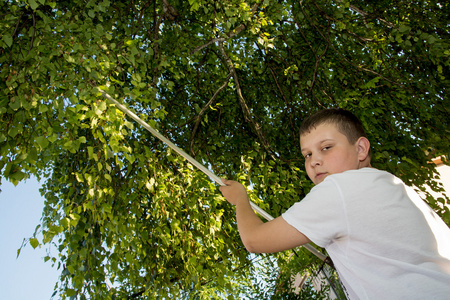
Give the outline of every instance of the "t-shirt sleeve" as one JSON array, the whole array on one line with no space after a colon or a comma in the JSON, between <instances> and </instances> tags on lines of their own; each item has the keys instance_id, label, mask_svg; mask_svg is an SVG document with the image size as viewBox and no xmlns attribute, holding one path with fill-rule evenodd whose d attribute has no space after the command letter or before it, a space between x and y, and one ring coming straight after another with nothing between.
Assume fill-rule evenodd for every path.
<instances>
[{"instance_id":1,"label":"t-shirt sleeve","mask_svg":"<svg viewBox=\"0 0 450 300\"><path fill-rule=\"evenodd\" d=\"M314 243L321 247L327 246L331 241L347 235L347 221L343 199L341 190L331 178L326 178L323 182L313 188L307 196L301 201L296 203L283 214L281 215L285 221L310 239Z\"/></svg>"}]
</instances>

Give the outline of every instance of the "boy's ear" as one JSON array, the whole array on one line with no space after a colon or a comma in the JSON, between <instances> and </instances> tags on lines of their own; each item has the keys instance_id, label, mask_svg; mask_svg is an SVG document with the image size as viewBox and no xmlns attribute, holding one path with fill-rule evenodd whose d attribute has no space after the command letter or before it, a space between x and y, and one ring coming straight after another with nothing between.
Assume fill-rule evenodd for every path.
<instances>
[{"instance_id":1,"label":"boy's ear","mask_svg":"<svg viewBox=\"0 0 450 300\"><path fill-rule=\"evenodd\" d=\"M370 160L369 153L370 148L370 144L369 140L365 137L360 137L356 143L358 148L358 156L360 161Z\"/></svg>"}]
</instances>

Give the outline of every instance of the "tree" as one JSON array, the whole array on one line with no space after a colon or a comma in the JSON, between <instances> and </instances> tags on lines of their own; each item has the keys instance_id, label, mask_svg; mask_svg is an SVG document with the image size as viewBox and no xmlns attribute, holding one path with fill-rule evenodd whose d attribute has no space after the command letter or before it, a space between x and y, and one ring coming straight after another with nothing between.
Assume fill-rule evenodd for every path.
<instances>
[{"instance_id":1,"label":"tree","mask_svg":"<svg viewBox=\"0 0 450 300\"><path fill-rule=\"evenodd\" d=\"M47 257L57 265L62 274L58 289L62 297L84 298L167 298L174 296L197 299L239 296L252 272L252 263L240 242L234 223L234 212L222 199L213 183L143 129L136 126L97 92L98 85L132 109L147 122L220 176L234 178L252 186L251 199L276 217L312 188L302 167L297 128L305 116L321 108L338 106L354 111L363 121L373 145L373 166L392 172L421 190L427 184L439 191L434 165L428 163L433 156L449 154L449 4L436 1L311 1L209 0L99 1L85 0L63 1L1 1L0 42L0 117L3 125L0 131L1 177L16 184L32 175L47 179L41 191L46 199L41 225L42 240L30 239L31 245L55 244L60 254ZM428 202L450 225L450 212L444 205L449 199L426 197ZM286 255L278 255L279 266L287 262Z\"/></svg>"}]
</instances>

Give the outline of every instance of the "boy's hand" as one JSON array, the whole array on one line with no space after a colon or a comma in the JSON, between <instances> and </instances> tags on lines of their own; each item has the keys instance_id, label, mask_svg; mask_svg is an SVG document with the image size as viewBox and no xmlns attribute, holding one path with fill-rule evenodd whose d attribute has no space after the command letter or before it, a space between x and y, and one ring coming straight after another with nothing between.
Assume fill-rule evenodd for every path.
<instances>
[{"instance_id":1,"label":"boy's hand","mask_svg":"<svg viewBox=\"0 0 450 300\"><path fill-rule=\"evenodd\" d=\"M247 192L244 186L238 182L230 180L222 179L222 182L227 185L225 186L221 186L219 189L227 201L232 204L235 205L241 200L248 200L248 197Z\"/></svg>"}]
</instances>

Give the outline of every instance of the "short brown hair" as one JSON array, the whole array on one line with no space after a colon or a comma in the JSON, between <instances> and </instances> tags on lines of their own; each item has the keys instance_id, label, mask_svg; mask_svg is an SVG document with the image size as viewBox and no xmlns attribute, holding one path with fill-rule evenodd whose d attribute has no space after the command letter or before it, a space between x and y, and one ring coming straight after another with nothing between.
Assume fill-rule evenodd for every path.
<instances>
[{"instance_id":1,"label":"short brown hair","mask_svg":"<svg viewBox=\"0 0 450 300\"><path fill-rule=\"evenodd\" d=\"M345 135L350 143L354 145L360 137L367 137L365 131L361 122L354 114L349 111L339 108L332 108L330 109L326 109L319 111L308 117L303 121L300 127L300 136L309 132L314 129L320 125L325 123L329 123L335 125L339 132Z\"/></svg>"}]
</instances>

